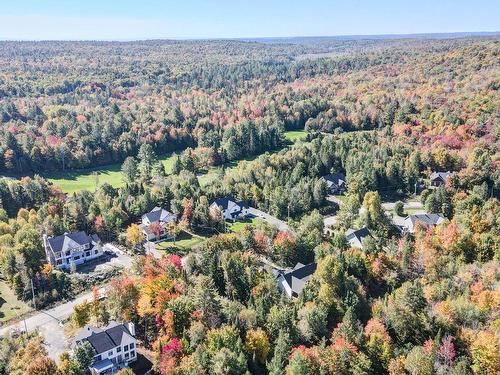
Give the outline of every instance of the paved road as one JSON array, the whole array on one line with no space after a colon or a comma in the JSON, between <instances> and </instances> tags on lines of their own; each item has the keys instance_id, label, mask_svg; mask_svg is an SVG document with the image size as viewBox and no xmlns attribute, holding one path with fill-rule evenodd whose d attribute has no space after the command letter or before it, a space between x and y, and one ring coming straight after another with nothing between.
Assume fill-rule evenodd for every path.
<instances>
[{"instance_id":1,"label":"paved road","mask_svg":"<svg viewBox=\"0 0 500 375\"><path fill-rule=\"evenodd\" d=\"M68 318L72 314L74 306L81 303L85 300L91 301L93 297L93 292L87 292L70 301L64 303L50 309L42 310L23 320L9 324L0 328L0 334L1 336L13 330L25 331L25 325L28 332L39 330L40 334L44 337L44 342L47 347L49 355L53 360L58 360L60 354L69 349L69 343L65 336L63 328L60 322ZM119 265L128 268L132 265L132 258L112 244L107 244L102 247L106 250L114 252L116 256L112 258L107 262L100 264L95 268L114 266Z\"/></svg>"},{"instance_id":2,"label":"paved road","mask_svg":"<svg viewBox=\"0 0 500 375\"><path fill-rule=\"evenodd\" d=\"M291 231L287 223L265 212L252 207L249 207L248 211L250 214L267 222L270 224L275 225L279 230L284 231Z\"/></svg>"}]
</instances>

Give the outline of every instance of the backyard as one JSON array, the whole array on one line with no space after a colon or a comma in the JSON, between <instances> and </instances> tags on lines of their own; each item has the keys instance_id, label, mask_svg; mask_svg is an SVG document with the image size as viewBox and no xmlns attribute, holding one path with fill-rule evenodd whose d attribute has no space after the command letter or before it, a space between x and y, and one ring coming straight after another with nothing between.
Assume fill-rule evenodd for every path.
<instances>
[{"instance_id":1,"label":"backyard","mask_svg":"<svg viewBox=\"0 0 500 375\"><path fill-rule=\"evenodd\" d=\"M175 253L181 255L185 254L192 248L204 242L206 238L201 236L190 233L184 231L178 235L175 241L175 245L173 239L162 241L156 244L157 250L165 251L169 253Z\"/></svg>"},{"instance_id":2,"label":"backyard","mask_svg":"<svg viewBox=\"0 0 500 375\"><path fill-rule=\"evenodd\" d=\"M228 229L232 232L236 233L240 232L248 225L253 226L251 227L255 228L260 220L257 218L251 218L253 219L243 220L239 220L233 223L229 224L228 225Z\"/></svg>"},{"instance_id":3,"label":"backyard","mask_svg":"<svg viewBox=\"0 0 500 375\"><path fill-rule=\"evenodd\" d=\"M21 301L19 301L14 293L10 288L4 281L0 281L0 322L5 322L22 315L30 311L31 307L27 304Z\"/></svg>"}]
</instances>

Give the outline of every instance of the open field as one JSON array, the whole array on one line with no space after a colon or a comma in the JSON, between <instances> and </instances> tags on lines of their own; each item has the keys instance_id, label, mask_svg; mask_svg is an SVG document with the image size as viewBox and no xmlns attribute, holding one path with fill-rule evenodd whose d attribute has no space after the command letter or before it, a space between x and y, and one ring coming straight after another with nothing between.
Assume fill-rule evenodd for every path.
<instances>
[{"instance_id":1,"label":"open field","mask_svg":"<svg viewBox=\"0 0 500 375\"><path fill-rule=\"evenodd\" d=\"M51 182L61 187L62 191L70 194L82 190L94 191L97 184L107 183L116 188L123 185L121 170L121 164L118 163L106 166L83 170L77 170L43 175ZM174 158L171 154L159 158L168 173L171 173Z\"/></svg>"},{"instance_id":2,"label":"open field","mask_svg":"<svg viewBox=\"0 0 500 375\"><path fill-rule=\"evenodd\" d=\"M307 136L308 132L304 130L295 130L293 131L288 131L284 133L286 139L292 142L296 142L298 139L303 138Z\"/></svg>"},{"instance_id":3,"label":"open field","mask_svg":"<svg viewBox=\"0 0 500 375\"><path fill-rule=\"evenodd\" d=\"M157 243L156 246L157 250L161 250L170 253L177 253L184 254L193 247L205 241L207 239L204 237L185 232L182 232L177 238L174 245L174 240L167 240Z\"/></svg>"},{"instance_id":4,"label":"open field","mask_svg":"<svg viewBox=\"0 0 500 375\"><path fill-rule=\"evenodd\" d=\"M18 300L14 293L4 281L0 281L0 322L5 322L11 319L24 314L31 310L30 306L23 302Z\"/></svg>"},{"instance_id":5,"label":"open field","mask_svg":"<svg viewBox=\"0 0 500 375\"><path fill-rule=\"evenodd\" d=\"M121 170L121 163L118 163L110 165L82 170L74 170L63 172L50 173L42 176L61 188L64 193L70 194L82 190L94 191L97 185L107 183L116 188L123 185ZM209 168L207 172L198 176L200 185L205 186L211 183L217 176L220 172L220 167ZM289 141L294 142L301 138L305 137L308 133L303 130L295 130L285 132L285 136ZM159 157L165 168L167 173L171 173L174 159L173 154L170 154ZM253 160L260 155L256 155L241 160L230 162L225 165L227 170L236 166L241 162Z\"/></svg>"}]
</instances>

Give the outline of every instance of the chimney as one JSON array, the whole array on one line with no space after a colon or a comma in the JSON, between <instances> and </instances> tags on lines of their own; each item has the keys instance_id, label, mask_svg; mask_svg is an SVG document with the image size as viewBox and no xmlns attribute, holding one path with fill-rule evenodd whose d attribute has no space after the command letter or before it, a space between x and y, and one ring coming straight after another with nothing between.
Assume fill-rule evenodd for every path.
<instances>
[{"instance_id":1,"label":"chimney","mask_svg":"<svg viewBox=\"0 0 500 375\"><path fill-rule=\"evenodd\" d=\"M130 333L134 338L135 336L135 327L134 323L130 322L128 322L127 325L127 327Z\"/></svg>"}]
</instances>

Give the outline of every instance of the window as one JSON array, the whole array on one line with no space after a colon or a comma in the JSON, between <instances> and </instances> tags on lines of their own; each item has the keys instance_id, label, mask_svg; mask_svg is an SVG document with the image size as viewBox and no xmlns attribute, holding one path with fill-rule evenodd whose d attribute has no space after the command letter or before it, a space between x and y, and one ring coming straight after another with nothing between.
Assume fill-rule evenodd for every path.
<instances>
[{"instance_id":1,"label":"window","mask_svg":"<svg viewBox=\"0 0 500 375\"><path fill-rule=\"evenodd\" d=\"M63 264L62 263L62 260L60 259L58 259L56 263L59 265Z\"/></svg>"},{"instance_id":2,"label":"window","mask_svg":"<svg viewBox=\"0 0 500 375\"><path fill-rule=\"evenodd\" d=\"M124 346L124 351L128 351L129 346L127 345Z\"/></svg>"},{"instance_id":3,"label":"window","mask_svg":"<svg viewBox=\"0 0 500 375\"><path fill-rule=\"evenodd\" d=\"M96 254L98 254L98 250L97 249L93 252Z\"/></svg>"},{"instance_id":4,"label":"window","mask_svg":"<svg viewBox=\"0 0 500 375\"><path fill-rule=\"evenodd\" d=\"M117 353L121 352L122 348L121 347L117 347Z\"/></svg>"},{"instance_id":5,"label":"window","mask_svg":"<svg viewBox=\"0 0 500 375\"><path fill-rule=\"evenodd\" d=\"M130 354L131 357L135 357L135 351L131 351Z\"/></svg>"},{"instance_id":6,"label":"window","mask_svg":"<svg viewBox=\"0 0 500 375\"><path fill-rule=\"evenodd\" d=\"M125 353L125 357L126 359L129 358L129 353L127 353L129 352Z\"/></svg>"},{"instance_id":7,"label":"window","mask_svg":"<svg viewBox=\"0 0 500 375\"><path fill-rule=\"evenodd\" d=\"M134 343L132 343L129 345L131 350L132 349L134 348Z\"/></svg>"},{"instance_id":8,"label":"window","mask_svg":"<svg viewBox=\"0 0 500 375\"><path fill-rule=\"evenodd\" d=\"M80 258L79 254L78 256L75 256L74 259L75 260L81 259Z\"/></svg>"},{"instance_id":9,"label":"window","mask_svg":"<svg viewBox=\"0 0 500 375\"><path fill-rule=\"evenodd\" d=\"M112 350L108 352L108 356L112 356L113 355L113 351Z\"/></svg>"},{"instance_id":10,"label":"window","mask_svg":"<svg viewBox=\"0 0 500 375\"><path fill-rule=\"evenodd\" d=\"M90 256L90 252L88 250L86 253L85 251L85 256L88 257Z\"/></svg>"},{"instance_id":11,"label":"window","mask_svg":"<svg viewBox=\"0 0 500 375\"><path fill-rule=\"evenodd\" d=\"M102 357L100 356L102 355L99 355L95 356L95 360L97 361L100 361Z\"/></svg>"}]
</instances>

